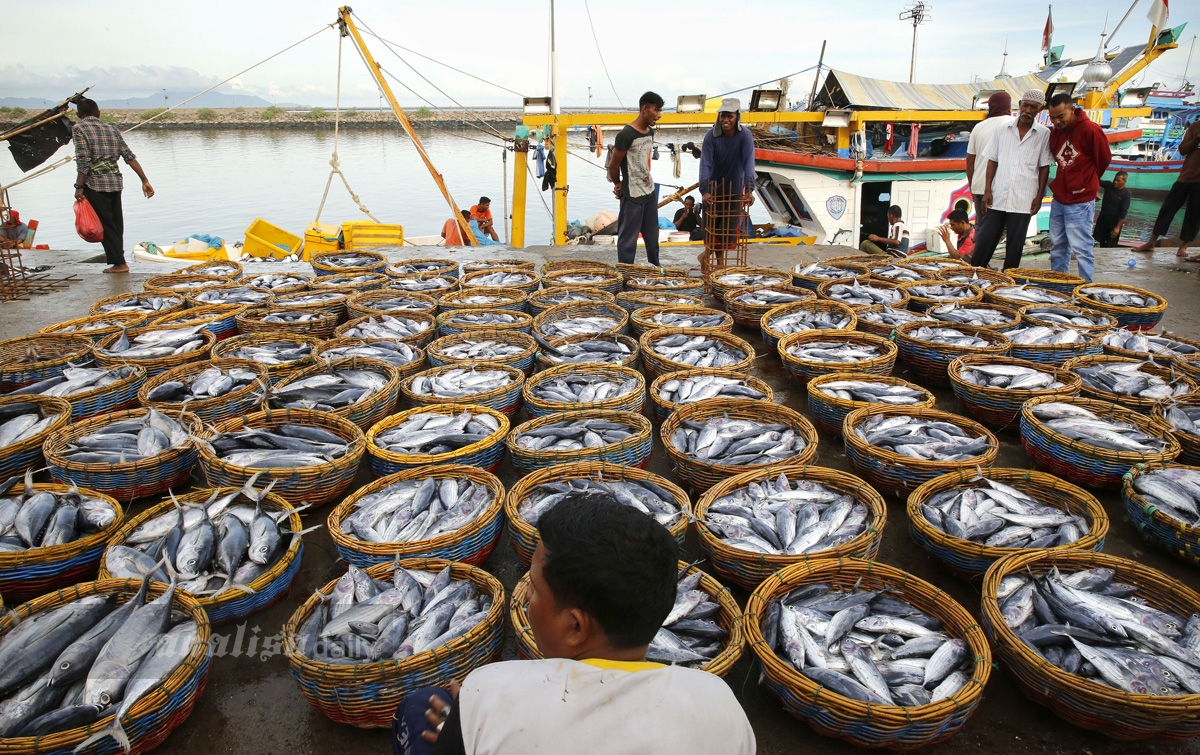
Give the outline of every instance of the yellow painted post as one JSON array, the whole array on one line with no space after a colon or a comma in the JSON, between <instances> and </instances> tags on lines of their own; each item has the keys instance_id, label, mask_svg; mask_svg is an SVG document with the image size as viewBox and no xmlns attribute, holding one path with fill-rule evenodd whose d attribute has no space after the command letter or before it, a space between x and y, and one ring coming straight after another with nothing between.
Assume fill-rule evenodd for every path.
<instances>
[{"instance_id":1,"label":"yellow painted post","mask_svg":"<svg viewBox=\"0 0 1200 755\"><path fill-rule=\"evenodd\" d=\"M556 162L556 183L554 191L555 218L554 243L560 245L565 244L567 240L566 236L568 208L567 197L568 189L567 174L567 125L560 121L555 124L555 136L554 151Z\"/></svg>"},{"instance_id":2,"label":"yellow painted post","mask_svg":"<svg viewBox=\"0 0 1200 755\"><path fill-rule=\"evenodd\" d=\"M528 174L527 161L529 142L527 138L523 139L519 138L515 141L514 151L515 157L513 183L513 211L511 245L518 248L523 248L525 244L526 197L527 179Z\"/></svg>"}]
</instances>

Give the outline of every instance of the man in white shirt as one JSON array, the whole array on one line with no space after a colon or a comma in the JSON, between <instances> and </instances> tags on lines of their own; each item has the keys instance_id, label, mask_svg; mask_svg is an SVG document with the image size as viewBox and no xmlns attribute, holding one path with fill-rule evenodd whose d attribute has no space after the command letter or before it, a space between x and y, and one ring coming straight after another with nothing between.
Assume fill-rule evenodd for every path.
<instances>
[{"instance_id":1,"label":"man in white shirt","mask_svg":"<svg viewBox=\"0 0 1200 755\"><path fill-rule=\"evenodd\" d=\"M907 242L909 238L909 233L902 218L902 208L897 205L891 205L887 211L888 233L886 237L871 233L860 245L860 250L867 254L878 255L890 254L899 257L907 256Z\"/></svg>"},{"instance_id":2,"label":"man in white shirt","mask_svg":"<svg viewBox=\"0 0 1200 755\"><path fill-rule=\"evenodd\" d=\"M988 99L988 115L984 120L976 124L971 132L967 148L966 167L967 180L972 193L975 207L975 221L977 229L982 222L986 214L982 199L986 189L986 166L980 158L986 150L996 129L1012 121L1011 108L1011 95L1005 91L998 91Z\"/></svg>"},{"instance_id":3,"label":"man in white shirt","mask_svg":"<svg viewBox=\"0 0 1200 755\"><path fill-rule=\"evenodd\" d=\"M703 671L645 661L647 649L676 601L678 552L673 537L658 521L605 495L580 495L562 500L537 521L541 539L531 563L528 616L537 647L547 660L499 662L477 669L450 690L427 688L412 694L397 713L394 726L396 755L534 753L606 755L687 755L710 752L725 755L751 755L757 750L754 735L744 712L725 681Z\"/></svg>"},{"instance_id":4,"label":"man in white shirt","mask_svg":"<svg viewBox=\"0 0 1200 755\"><path fill-rule=\"evenodd\" d=\"M988 266L1002 233L1007 233L1004 269L1019 267L1030 219L1040 210L1049 174L1049 167L1054 161L1049 150L1049 129L1035 121L1045 102L1045 92L1033 89L1024 93L1019 104L1020 116L996 129L982 157L986 164L985 187L983 202L987 214L975 233L975 250L972 256L975 265Z\"/></svg>"}]
</instances>

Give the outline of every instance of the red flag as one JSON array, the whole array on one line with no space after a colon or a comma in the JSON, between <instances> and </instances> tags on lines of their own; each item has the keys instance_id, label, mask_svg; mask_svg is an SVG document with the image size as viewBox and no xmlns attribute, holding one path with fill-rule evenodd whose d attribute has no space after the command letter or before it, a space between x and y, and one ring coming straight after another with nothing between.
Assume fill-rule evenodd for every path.
<instances>
[{"instance_id":1,"label":"red flag","mask_svg":"<svg viewBox=\"0 0 1200 755\"><path fill-rule=\"evenodd\" d=\"M1148 12L1147 17L1151 22L1155 28L1161 30L1165 28L1169 17L1169 10L1167 0L1154 0Z\"/></svg>"},{"instance_id":2,"label":"red flag","mask_svg":"<svg viewBox=\"0 0 1200 755\"><path fill-rule=\"evenodd\" d=\"M1048 53L1050 49L1054 28L1052 20L1052 5L1048 9L1048 15L1043 34L1042 47L1042 51Z\"/></svg>"}]
</instances>

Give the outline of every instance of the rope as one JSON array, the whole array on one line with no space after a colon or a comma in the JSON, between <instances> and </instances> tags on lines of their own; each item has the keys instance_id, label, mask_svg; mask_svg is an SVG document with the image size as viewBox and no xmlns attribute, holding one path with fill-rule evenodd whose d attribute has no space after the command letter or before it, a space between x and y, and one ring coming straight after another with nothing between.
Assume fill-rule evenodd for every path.
<instances>
[{"instance_id":1,"label":"rope","mask_svg":"<svg viewBox=\"0 0 1200 755\"><path fill-rule=\"evenodd\" d=\"M422 101L431 107L441 112L447 112L446 109L432 102L406 84L406 83L381 65L378 66L380 70L397 84ZM494 136L486 130L480 129L471 122L451 115L452 119L464 125L477 130L488 136ZM500 139L506 139L505 137L499 136ZM494 145L497 143L487 142Z\"/></svg>"},{"instance_id":2,"label":"rope","mask_svg":"<svg viewBox=\"0 0 1200 755\"><path fill-rule=\"evenodd\" d=\"M358 196L350 186L347 179L340 169L340 162L338 154L338 144L340 120L340 98L342 62L343 36L339 33L338 40L338 54L335 108L335 137L332 155L329 162L331 170L313 223L319 222L325 205L333 178L336 174L342 181L349 195L361 211L377 223L381 223L360 200Z\"/></svg>"},{"instance_id":3,"label":"rope","mask_svg":"<svg viewBox=\"0 0 1200 755\"><path fill-rule=\"evenodd\" d=\"M601 50L592 20L589 6L587 0L584 0L584 4L595 45L605 73L611 88L622 110L626 108L625 107L613 83Z\"/></svg>"},{"instance_id":4,"label":"rope","mask_svg":"<svg viewBox=\"0 0 1200 755\"><path fill-rule=\"evenodd\" d=\"M386 45L390 44L400 49L461 74L509 93L524 98L524 94L487 80L423 54L394 42L387 40L371 30L367 29L370 34ZM358 18L357 13L354 17ZM364 23L364 28L367 28Z\"/></svg>"},{"instance_id":5,"label":"rope","mask_svg":"<svg viewBox=\"0 0 1200 755\"><path fill-rule=\"evenodd\" d=\"M546 201L541 191L534 192L539 196L548 216L553 220L553 214ZM534 175L528 162L526 162L526 166L527 172L534 183L536 189L538 179Z\"/></svg>"}]
</instances>

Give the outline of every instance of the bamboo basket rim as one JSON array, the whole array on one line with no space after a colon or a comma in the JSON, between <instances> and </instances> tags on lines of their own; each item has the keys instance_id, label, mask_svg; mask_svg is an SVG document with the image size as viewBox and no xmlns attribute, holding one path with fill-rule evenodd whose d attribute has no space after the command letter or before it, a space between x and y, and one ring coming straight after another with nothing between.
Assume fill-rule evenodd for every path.
<instances>
[{"instance_id":1,"label":"bamboo basket rim","mask_svg":"<svg viewBox=\"0 0 1200 755\"><path fill-rule=\"evenodd\" d=\"M834 261L845 262L851 262L866 265L868 268L890 264L896 259L888 255L852 254L850 255L841 255L827 258L823 261L827 263Z\"/></svg>"},{"instance_id":2,"label":"bamboo basket rim","mask_svg":"<svg viewBox=\"0 0 1200 755\"><path fill-rule=\"evenodd\" d=\"M964 260L948 257L928 256L930 257L916 256L909 256L899 260L904 265L923 272L939 272L946 269L951 269L956 267L963 268L974 267ZM932 266L937 267L935 271L924 270L923 268Z\"/></svg>"},{"instance_id":3,"label":"bamboo basket rim","mask_svg":"<svg viewBox=\"0 0 1200 755\"><path fill-rule=\"evenodd\" d=\"M335 273L350 271L372 272L386 267L389 263L385 254L365 249L344 250L340 249L317 252L310 255L309 261L314 270L329 270ZM350 267L345 267L330 265L322 260L333 257L353 255L369 257L375 260L375 264Z\"/></svg>"},{"instance_id":4,"label":"bamboo basket rim","mask_svg":"<svg viewBox=\"0 0 1200 755\"><path fill-rule=\"evenodd\" d=\"M444 293L437 300L438 311L463 310L512 309L519 310L526 305L529 296L522 290L512 287L479 286L466 289L461 289ZM471 304L457 300L473 296L481 296L494 297L496 301L480 304Z\"/></svg>"},{"instance_id":5,"label":"bamboo basket rim","mask_svg":"<svg viewBox=\"0 0 1200 755\"><path fill-rule=\"evenodd\" d=\"M216 334L206 328L202 328L196 333L203 341L201 346L191 351L154 357L128 357L123 354L110 354L105 352L121 338L121 333L110 334L96 343L95 356L97 364L105 367L117 364L139 364L152 367L168 366L173 367L193 361L202 361L202 358L209 354L218 342ZM184 330L195 325L180 327L155 327L147 326L127 330L130 340L144 332L152 330Z\"/></svg>"},{"instance_id":6,"label":"bamboo basket rim","mask_svg":"<svg viewBox=\"0 0 1200 755\"><path fill-rule=\"evenodd\" d=\"M200 457L207 464L228 471L262 470L269 472L279 472L284 470L262 467L235 465L219 457L208 441L216 434L250 427L254 428L271 427L280 424L307 420L347 441L347 449L342 455L333 460L303 467L303 472L322 474L341 468L350 460L359 458L365 448L364 434L360 428L349 420L331 412L301 409L267 409L233 417L211 424L201 439L206 442L198 442Z\"/></svg>"},{"instance_id":7,"label":"bamboo basket rim","mask_svg":"<svg viewBox=\"0 0 1200 755\"><path fill-rule=\"evenodd\" d=\"M481 451L501 441L508 434L511 423L507 415L493 408L481 405L461 403L443 403L416 407L396 413L376 423L365 434L366 443L371 455L395 464L419 464L431 466L455 462L459 459ZM375 437L418 414L427 413L455 416L463 411L469 411L473 414L487 414L498 421L500 427L481 440L459 449L439 454L401 454L383 448L375 443Z\"/></svg>"},{"instance_id":8,"label":"bamboo basket rim","mask_svg":"<svg viewBox=\"0 0 1200 755\"><path fill-rule=\"evenodd\" d=\"M457 358L447 356L440 351L459 342L492 340L503 343L521 345L522 353L504 358L506 362L513 363L533 356L538 351L539 345L533 337L523 332L510 330L469 330L438 337L424 347L428 356L437 358L447 364L459 364L489 361L470 358Z\"/></svg>"},{"instance_id":9,"label":"bamboo basket rim","mask_svg":"<svg viewBox=\"0 0 1200 755\"><path fill-rule=\"evenodd\" d=\"M843 437L847 446L853 446L861 453L871 455L895 465L922 472L941 470L951 471L963 468L990 467L998 456L1000 444L995 434L981 424L969 418L934 408L895 407L888 405L872 405L851 411L843 420ZM889 449L869 444L854 432L855 427L869 417L879 414L909 415L917 419L931 418L951 423L962 429L988 439L988 449L982 453L964 460L930 460L907 457Z\"/></svg>"},{"instance_id":10,"label":"bamboo basket rim","mask_svg":"<svg viewBox=\"0 0 1200 755\"><path fill-rule=\"evenodd\" d=\"M114 305L134 297L140 304L143 296L148 296L147 292L124 292L102 298L93 303L88 311L92 314L114 314L103 310L103 306ZM159 295L154 294L160 298L174 300L161 310L150 310L140 309L131 311L145 312L149 318L159 314L165 315L170 312L184 307L186 301L184 296L177 293L172 292Z\"/></svg>"},{"instance_id":11,"label":"bamboo basket rim","mask_svg":"<svg viewBox=\"0 0 1200 755\"><path fill-rule=\"evenodd\" d=\"M673 379L685 379L691 377L712 376L734 378L767 395L765 399L750 399L752 400L774 402L774 392L770 385L758 377L749 374L733 372L726 368L692 368L685 369L664 373L653 380L649 387L649 394L652 401L663 409L669 412L677 411L680 407L699 402L686 402L682 403L670 402L661 398L659 391L663 385Z\"/></svg>"},{"instance_id":12,"label":"bamboo basket rim","mask_svg":"<svg viewBox=\"0 0 1200 755\"><path fill-rule=\"evenodd\" d=\"M238 280L226 281L223 285L201 289L182 295L188 308L211 304L236 304L256 307L273 305L275 298L275 294L263 289L253 288ZM196 298L201 294L212 291L237 291L242 290L256 294L266 294L266 298L253 303L241 302L213 301L203 301Z\"/></svg>"},{"instance_id":13,"label":"bamboo basket rim","mask_svg":"<svg viewBox=\"0 0 1200 755\"><path fill-rule=\"evenodd\" d=\"M1152 462L1150 463L1137 463L1123 476L1122 489L1122 495L1135 503L1149 516L1157 522L1189 537L1200 539L1200 524L1193 525L1166 514L1161 509L1146 502L1144 498L1132 485L1133 480L1140 476L1156 471L1173 468L1182 468L1200 472L1200 467L1172 462Z\"/></svg>"},{"instance_id":14,"label":"bamboo basket rim","mask_svg":"<svg viewBox=\"0 0 1200 755\"><path fill-rule=\"evenodd\" d=\"M897 301L886 304L894 309L907 309L912 296L905 289L898 284L890 281L871 278L865 283L859 284L865 287L889 289L898 291L901 298ZM845 304L854 309L863 309L869 306L876 306L876 304L866 305L850 305L833 298L828 292L835 285L843 284L839 281L833 280L819 284L817 288L817 297Z\"/></svg>"},{"instance_id":15,"label":"bamboo basket rim","mask_svg":"<svg viewBox=\"0 0 1200 755\"><path fill-rule=\"evenodd\" d=\"M989 341L989 345L984 347L961 346L924 341L911 336L908 332L929 324L921 321L915 321L895 326L893 334L894 339L927 349L948 353L960 352L973 353L1006 353L1011 347L1011 339L998 331L982 327L947 322L934 327L952 328L967 335L977 336Z\"/></svg>"},{"instance_id":16,"label":"bamboo basket rim","mask_svg":"<svg viewBox=\"0 0 1200 755\"><path fill-rule=\"evenodd\" d=\"M23 550L0 552L0 570L51 564L80 556L95 546L105 542L125 524L125 511L116 498L95 490L56 483L33 483L34 490L58 493L65 493L75 490L86 497L102 500L113 509L115 516L113 522L96 532L63 544L29 548ZM8 489L0 490L0 494L8 494L11 490L23 489L23 482L17 481Z\"/></svg>"},{"instance_id":17,"label":"bamboo basket rim","mask_svg":"<svg viewBox=\"0 0 1200 755\"><path fill-rule=\"evenodd\" d=\"M420 404L459 403L476 404L498 398L516 389L516 393L519 397L526 377L522 370L500 361L478 361L467 364L452 363L431 367L407 376L400 381L400 390L402 395L415 406ZM468 369L472 372L479 371L501 371L508 375L510 381L499 387L455 398L415 393L411 388L414 381L422 377L432 377L445 372Z\"/></svg>"},{"instance_id":18,"label":"bamboo basket rim","mask_svg":"<svg viewBox=\"0 0 1200 755\"><path fill-rule=\"evenodd\" d=\"M1077 377L1076 368L1107 364L1135 364L1139 366L1138 372L1162 378L1172 384L1179 383L1191 388L1187 393L1166 399L1157 399L1135 396L1127 396L1092 387L1081 381L1080 392L1086 396L1128 407L1152 408L1161 404L1166 404L1197 395L1200 390L1200 384L1194 378L1172 364L1105 354L1079 356L1068 360L1062 366Z\"/></svg>"},{"instance_id":19,"label":"bamboo basket rim","mask_svg":"<svg viewBox=\"0 0 1200 755\"><path fill-rule=\"evenodd\" d=\"M1036 304L1028 304L1018 310L1022 321L1028 321L1037 324L1050 324L1040 321L1040 314L1030 312L1034 309L1053 306L1059 308L1085 313L1089 316L1099 316L1106 319L1107 323L1088 326L1071 325L1078 330L1088 330L1095 329L1100 330L1102 335L1110 329L1119 328L1116 318L1105 312L1078 304L1070 303L1058 304L1060 305Z\"/></svg>"},{"instance_id":20,"label":"bamboo basket rim","mask_svg":"<svg viewBox=\"0 0 1200 755\"><path fill-rule=\"evenodd\" d=\"M341 272L320 276L314 279L310 286L309 292L333 292L344 293L348 296L366 287L374 287L381 288L392 279L380 272L364 272ZM360 278L365 276L368 280L364 282L353 282L344 279Z\"/></svg>"},{"instance_id":21,"label":"bamboo basket rim","mask_svg":"<svg viewBox=\"0 0 1200 755\"><path fill-rule=\"evenodd\" d=\"M845 329L829 330L820 329L801 331L782 336L777 343L777 352L785 366L790 365L804 366L839 372L865 372L870 368L884 365L898 357L898 349L893 341L887 338L863 331ZM826 342L866 343L880 348L883 353L876 357L852 362L814 362L803 359L791 353L789 349L797 343L806 343L811 341Z\"/></svg>"},{"instance_id":22,"label":"bamboo basket rim","mask_svg":"<svg viewBox=\"0 0 1200 755\"><path fill-rule=\"evenodd\" d=\"M532 328L544 337L548 337L543 328L549 324L563 320L579 317L597 316L610 317L617 320L617 325L590 335L603 335L609 333L620 334L625 332L630 322L630 312L614 303L602 302L577 301L551 306L533 317Z\"/></svg>"},{"instance_id":23,"label":"bamboo basket rim","mask_svg":"<svg viewBox=\"0 0 1200 755\"><path fill-rule=\"evenodd\" d=\"M514 288L519 289L526 286L531 286L533 291L539 288L542 280L541 275L536 271L531 271L526 268L493 268L465 274L460 279L462 288ZM498 272L529 276L530 280L517 284L512 284L508 286L481 285L473 284L472 279L492 274Z\"/></svg>"},{"instance_id":24,"label":"bamboo basket rim","mask_svg":"<svg viewBox=\"0 0 1200 755\"><path fill-rule=\"evenodd\" d=\"M367 336L356 335L346 336L349 331L371 320L380 321L385 316L397 319L407 319L419 322L429 323L430 327L408 336L397 336L387 339L411 343L436 335L438 321L438 317L429 311L419 310L404 310L398 318L396 314L386 313L382 315L366 315L348 320L337 327L334 332L336 337L347 337L362 338Z\"/></svg>"},{"instance_id":25,"label":"bamboo basket rim","mask_svg":"<svg viewBox=\"0 0 1200 755\"><path fill-rule=\"evenodd\" d=\"M886 376L849 370L816 376L809 381L806 386L808 395L819 394L819 400L832 405L841 410L850 411L867 406L878 405L877 403L843 399L828 393L822 389L823 383L845 380L859 380L905 387L922 393L926 396L923 401L910 405L915 408L927 407L932 408L936 406L936 398L932 392L923 386L902 378L890 375Z\"/></svg>"},{"instance_id":26,"label":"bamboo basket rim","mask_svg":"<svg viewBox=\"0 0 1200 755\"><path fill-rule=\"evenodd\" d=\"M929 306L934 306L953 303L960 304L983 301L983 288L974 285L957 283L936 279L926 279L903 282L898 285L909 293L910 301ZM926 286L929 285L942 285L968 289L971 295L967 298L953 298L947 299L921 296L913 293L912 289L917 286Z\"/></svg>"},{"instance_id":27,"label":"bamboo basket rim","mask_svg":"<svg viewBox=\"0 0 1200 755\"><path fill-rule=\"evenodd\" d=\"M811 299L805 301L780 304L764 312L760 318L760 330L778 341L787 335L773 328L771 324L775 319L800 311L823 312L836 312L849 319L849 323L846 327L837 330L857 330L858 317L856 311L848 305L837 301L826 299Z\"/></svg>"},{"instance_id":28,"label":"bamboo basket rim","mask_svg":"<svg viewBox=\"0 0 1200 755\"><path fill-rule=\"evenodd\" d=\"M642 307L629 314L630 321L635 329L641 328L643 330L660 329L667 326L654 322L651 318L659 314L689 314L720 315L723 319L721 324L698 329L713 329L732 328L734 321L733 317L727 312L701 305L677 305L654 305Z\"/></svg>"},{"instance_id":29,"label":"bamboo basket rim","mask_svg":"<svg viewBox=\"0 0 1200 755\"><path fill-rule=\"evenodd\" d=\"M437 274L411 274L402 276L392 276L383 289L388 290L396 290L411 293L423 293L430 296L435 292L446 292L459 290L461 286L460 278ZM407 280L428 281L437 280L445 282L449 285L439 287L435 289L415 290L410 290L395 284Z\"/></svg>"},{"instance_id":30,"label":"bamboo basket rim","mask_svg":"<svg viewBox=\"0 0 1200 755\"><path fill-rule=\"evenodd\" d=\"M0 341L0 380L11 374L50 369L59 366L68 366L76 362L86 363L94 354L95 345L92 340L84 335L69 334L34 334ZM54 344L72 350L65 356L57 356L26 364L15 362L9 355L13 348L35 345L42 342Z\"/></svg>"},{"instance_id":31,"label":"bamboo basket rim","mask_svg":"<svg viewBox=\"0 0 1200 755\"><path fill-rule=\"evenodd\" d=\"M224 260L217 259L203 262L184 268L178 271L179 273L192 274L211 274L202 272L204 269L216 266L230 266L234 267L235 271L232 275L219 275L215 277L224 277L231 280L241 277L244 272L244 267L238 262L226 259Z\"/></svg>"},{"instance_id":32,"label":"bamboo basket rim","mask_svg":"<svg viewBox=\"0 0 1200 755\"><path fill-rule=\"evenodd\" d=\"M329 371L346 368L381 372L386 379L384 386L366 399L335 409L331 413L348 419L352 415L391 393L395 396L401 379L399 368L383 360L369 357L347 356L330 359L316 359L314 364L283 376L273 385L267 386L262 401L265 406L277 391L296 381Z\"/></svg>"},{"instance_id":33,"label":"bamboo basket rim","mask_svg":"<svg viewBox=\"0 0 1200 755\"><path fill-rule=\"evenodd\" d=\"M439 275L451 272L457 273L459 269L459 263L456 259L446 258L426 257L428 258L414 258L398 260L391 262L385 266L384 272L391 277L416 274L435 274ZM395 267L405 265L417 264L440 263L437 268L419 271L393 272Z\"/></svg>"},{"instance_id":34,"label":"bamboo basket rim","mask_svg":"<svg viewBox=\"0 0 1200 755\"><path fill-rule=\"evenodd\" d=\"M632 398L645 395L646 381L641 372L633 368L611 363L592 362L577 364L561 364L547 369L527 378L522 388L523 404L554 413L579 409L596 409L619 408ZM605 376L615 376L626 380L633 379L637 385L632 392L615 396L585 404L556 402L541 399L533 395L533 389L543 382L561 377L569 377L588 373L598 373Z\"/></svg>"},{"instance_id":35,"label":"bamboo basket rim","mask_svg":"<svg viewBox=\"0 0 1200 755\"><path fill-rule=\"evenodd\" d=\"M177 327L186 327L197 324L207 324L231 317L235 317L250 308L250 305L236 304L210 304L191 307L173 312L147 321L137 327L162 326L166 328Z\"/></svg>"},{"instance_id":36,"label":"bamboo basket rim","mask_svg":"<svg viewBox=\"0 0 1200 755\"><path fill-rule=\"evenodd\" d=\"M438 550L463 542L484 529L503 511L506 489L498 477L480 468L461 464L443 464L433 466L411 468L382 477L356 490L335 506L328 516L326 522L327 529L336 546L373 556L402 557ZM434 537L416 541L375 543L360 540L352 534L345 534L340 527L341 523L354 512L357 501L397 483L431 477L437 479L465 477L473 482L484 484L492 493L494 499L473 520L460 528Z\"/></svg>"},{"instance_id":37,"label":"bamboo basket rim","mask_svg":"<svg viewBox=\"0 0 1200 755\"><path fill-rule=\"evenodd\" d=\"M952 384L969 391L997 397L1019 392L1033 397L1046 396L1060 396L1066 393L1077 394L1083 380L1064 365L1053 365L1040 363L1000 354L977 354L957 357L948 364L947 372ZM1007 387L984 386L966 382L961 376L961 371L965 366L1001 364L1025 367L1051 373L1057 381L1063 382L1064 386L1056 388L1022 389L1011 389Z\"/></svg>"},{"instance_id":38,"label":"bamboo basket rim","mask_svg":"<svg viewBox=\"0 0 1200 755\"><path fill-rule=\"evenodd\" d=\"M624 276L614 268L570 268L546 271L542 273L542 285L547 288L552 288L568 286L577 286L586 288L610 286L619 286L623 284ZM571 282L565 283L559 282L559 278L569 275L587 273L601 276L604 280L593 282Z\"/></svg>"},{"instance_id":39,"label":"bamboo basket rim","mask_svg":"<svg viewBox=\"0 0 1200 755\"><path fill-rule=\"evenodd\" d=\"M209 287L228 284L230 279L217 276L177 272L157 275L143 281L143 292L157 294L163 292L178 293L182 291L193 292L203 290ZM198 286L179 289L168 285L173 282L178 283L191 282L194 281L211 283L213 286Z\"/></svg>"},{"instance_id":40,"label":"bamboo basket rim","mask_svg":"<svg viewBox=\"0 0 1200 755\"><path fill-rule=\"evenodd\" d=\"M556 464L574 461L582 461L593 455L609 452L621 447L635 445L653 438L653 426L649 419L639 412L616 409L597 409L585 408L552 413L530 419L513 427L505 437L505 444L511 457L532 460L553 460ZM523 432L558 422L589 420L609 420L622 423L635 431L630 437L594 448L585 448L574 450L535 450L522 447L517 444L517 439Z\"/></svg>"},{"instance_id":41,"label":"bamboo basket rim","mask_svg":"<svg viewBox=\"0 0 1200 755\"><path fill-rule=\"evenodd\" d=\"M487 330L510 329L519 330L525 328L532 327L533 316L525 312L516 310L502 309L474 310L470 309L455 309L441 312L436 316L437 329L446 326L462 330ZM472 315L479 314L484 311L491 313L512 315L516 318L512 323L496 323L480 324L457 322L453 322L453 318L458 315Z\"/></svg>"},{"instance_id":42,"label":"bamboo basket rim","mask_svg":"<svg viewBox=\"0 0 1200 755\"><path fill-rule=\"evenodd\" d=\"M721 368L735 371L739 369L745 370L751 367L758 355L748 342L730 333L690 328L656 328L643 333L637 340L641 353L664 363L674 371L694 366L679 362L659 354L650 348L651 343L673 335L702 336L708 339L720 341L726 346L736 348L745 352L746 356L734 364Z\"/></svg>"},{"instance_id":43,"label":"bamboo basket rim","mask_svg":"<svg viewBox=\"0 0 1200 755\"><path fill-rule=\"evenodd\" d=\"M1010 276L1003 272L984 267L966 265L957 268L951 267L938 271L933 275L936 279L950 282L951 278L964 276L969 269L972 276L984 280L989 280L995 285L1016 285L1016 281Z\"/></svg>"},{"instance_id":44,"label":"bamboo basket rim","mask_svg":"<svg viewBox=\"0 0 1200 755\"><path fill-rule=\"evenodd\" d=\"M382 300L406 299L429 305L424 309L431 311L436 311L438 304L438 299L429 295L417 292L398 292L392 289L385 288L359 292L355 294L348 296L345 303L348 309L355 307L367 313L389 314L395 311L409 311L407 310L378 310L371 306L374 302Z\"/></svg>"},{"instance_id":45,"label":"bamboo basket rim","mask_svg":"<svg viewBox=\"0 0 1200 755\"><path fill-rule=\"evenodd\" d=\"M119 331L123 328L136 327L147 321L148 315L138 312L113 313L95 314L61 321L40 329L35 335L80 335L93 339L97 339L105 335ZM85 330L63 331L62 327L79 325L112 318L119 320L129 318L129 322L114 326Z\"/></svg>"},{"instance_id":46,"label":"bamboo basket rim","mask_svg":"<svg viewBox=\"0 0 1200 755\"><path fill-rule=\"evenodd\" d=\"M1065 284L1072 283L1076 285L1086 283L1085 279L1080 276L1065 272L1041 269L1017 267L1006 269L1006 274L1018 281L1035 282L1047 282L1057 284Z\"/></svg>"},{"instance_id":47,"label":"bamboo basket rim","mask_svg":"<svg viewBox=\"0 0 1200 755\"><path fill-rule=\"evenodd\" d=\"M1023 421L1037 428L1039 432L1049 436L1053 442L1073 450L1083 448L1089 456L1099 456L1110 461L1128 461L1130 467L1139 462L1170 460L1176 458L1181 451L1181 446L1167 425L1156 419L1110 402L1080 397L1046 396L1028 400L1022 405L1021 416ZM1132 424L1142 431L1150 430L1161 434L1167 445L1163 450L1150 452L1114 451L1069 438L1046 424L1032 413L1035 406L1053 401L1072 404L1089 410L1106 419L1115 419Z\"/></svg>"},{"instance_id":48,"label":"bamboo basket rim","mask_svg":"<svg viewBox=\"0 0 1200 755\"><path fill-rule=\"evenodd\" d=\"M147 407L153 406L158 410L169 414L189 408L202 410L212 408L217 408L229 402L238 400L259 390L261 398L266 393L268 377L266 366L249 359L239 358L218 358L193 362L177 366L150 378L141 387L138 392L138 399L142 406ZM153 389L166 382L189 378L213 366L219 369L236 367L249 370L256 374L255 380L240 388L220 396L192 400L184 402L149 402L148 396Z\"/></svg>"},{"instance_id":49,"label":"bamboo basket rim","mask_svg":"<svg viewBox=\"0 0 1200 755\"><path fill-rule=\"evenodd\" d=\"M592 286L581 287L576 291L572 291L569 286L557 286L550 288L544 288L527 295L527 303L548 309L559 304L572 302L559 302L552 304L542 301L551 296L560 295L565 291L585 296L586 298L575 301L589 301L609 303L617 303L616 295L608 291Z\"/></svg>"},{"instance_id":50,"label":"bamboo basket rim","mask_svg":"<svg viewBox=\"0 0 1200 755\"><path fill-rule=\"evenodd\" d=\"M1043 292L1053 297L1059 297L1056 301L1035 303L1041 306L1056 306L1060 304L1073 304L1076 300L1074 296L1052 289L1045 288L1031 284L1023 284L1018 282L1011 286L994 286L987 288L984 292L984 299L995 303L1004 304L1018 309L1023 306L1033 303L1028 301L1010 298L997 292L997 288L1036 288L1039 292Z\"/></svg>"},{"instance_id":51,"label":"bamboo basket rim","mask_svg":"<svg viewBox=\"0 0 1200 755\"><path fill-rule=\"evenodd\" d=\"M753 266L733 266L715 268L708 276L710 285L717 288L730 289L748 287L744 285L736 285L725 283L719 279L726 276L735 274L773 276L781 279L780 284L791 284L792 275L790 271L771 267ZM772 285L770 284L751 284L755 285Z\"/></svg>"},{"instance_id":52,"label":"bamboo basket rim","mask_svg":"<svg viewBox=\"0 0 1200 755\"><path fill-rule=\"evenodd\" d=\"M170 447L152 457L118 463L98 462L86 463L73 461L61 455L61 451L74 440L121 420L147 415L151 407L141 407L96 415L70 424L47 436L43 444L43 451L47 462L61 467L69 478L71 473L98 474L136 473L140 467L165 465L201 445L196 440L203 427L203 421L197 416L188 412L182 412L173 417L189 434L189 438L182 445Z\"/></svg>"},{"instance_id":53,"label":"bamboo basket rim","mask_svg":"<svg viewBox=\"0 0 1200 755\"><path fill-rule=\"evenodd\" d=\"M777 471L786 467L807 465L816 455L819 438L811 421L798 411L777 403L751 399L715 399L683 405L661 423L660 433L667 455L675 465L684 464L701 467L730 476L745 472L764 470ZM685 420L707 419L718 416L761 421L781 420L807 443L795 456L783 458L773 463L753 465L728 465L696 459L676 449L669 439Z\"/></svg>"}]
</instances>

